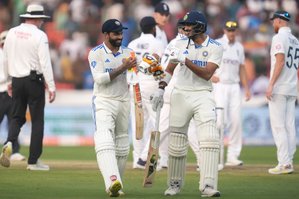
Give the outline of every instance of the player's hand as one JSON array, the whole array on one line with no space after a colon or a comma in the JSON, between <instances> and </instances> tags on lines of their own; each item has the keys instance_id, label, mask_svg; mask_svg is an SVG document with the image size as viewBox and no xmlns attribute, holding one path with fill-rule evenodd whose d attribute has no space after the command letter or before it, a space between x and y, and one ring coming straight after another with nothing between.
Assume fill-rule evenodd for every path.
<instances>
[{"instance_id":1,"label":"player's hand","mask_svg":"<svg viewBox=\"0 0 299 199\"><path fill-rule=\"evenodd\" d=\"M158 62L158 61L154 56L150 55L145 55L147 56L143 57L142 62L139 64L138 65L137 70L145 74L150 75L152 74L151 69L152 66L156 66Z\"/></svg>"},{"instance_id":2,"label":"player's hand","mask_svg":"<svg viewBox=\"0 0 299 199\"><path fill-rule=\"evenodd\" d=\"M12 84L8 84L10 85L7 85L7 90L8 94L12 99Z\"/></svg>"},{"instance_id":3,"label":"player's hand","mask_svg":"<svg viewBox=\"0 0 299 199\"><path fill-rule=\"evenodd\" d=\"M169 61L174 64L178 64L179 63L184 64L185 62L186 57L179 48L173 47L170 50L171 54L170 52L170 57Z\"/></svg>"},{"instance_id":4,"label":"player's hand","mask_svg":"<svg viewBox=\"0 0 299 199\"><path fill-rule=\"evenodd\" d=\"M266 97L269 98L267 99L271 101L273 89L273 85L269 84L269 85L266 91Z\"/></svg>"},{"instance_id":5,"label":"player's hand","mask_svg":"<svg viewBox=\"0 0 299 199\"><path fill-rule=\"evenodd\" d=\"M249 101L251 98L251 94L248 88L245 92L246 97L246 101Z\"/></svg>"},{"instance_id":6,"label":"player's hand","mask_svg":"<svg viewBox=\"0 0 299 199\"><path fill-rule=\"evenodd\" d=\"M154 111L156 112L159 105L162 108L163 107L164 99L163 100L164 90L160 88L157 91L150 96L150 102L152 105L153 112Z\"/></svg>"},{"instance_id":7,"label":"player's hand","mask_svg":"<svg viewBox=\"0 0 299 199\"><path fill-rule=\"evenodd\" d=\"M157 63L159 64L155 66L151 66L151 71L155 80L158 81L156 80L160 80L164 78L165 75L166 77L166 75L160 63Z\"/></svg>"},{"instance_id":8,"label":"player's hand","mask_svg":"<svg viewBox=\"0 0 299 199\"><path fill-rule=\"evenodd\" d=\"M56 96L56 92L54 91L49 91L49 102L51 103L55 100Z\"/></svg>"},{"instance_id":9,"label":"player's hand","mask_svg":"<svg viewBox=\"0 0 299 199\"><path fill-rule=\"evenodd\" d=\"M219 77L215 76L211 76L213 77L211 79L213 83L218 83L220 81Z\"/></svg>"},{"instance_id":10,"label":"player's hand","mask_svg":"<svg viewBox=\"0 0 299 199\"><path fill-rule=\"evenodd\" d=\"M133 58L129 57L123 60L123 64L122 64L124 68L129 70L130 69L136 66L137 64L137 59L136 58L132 59Z\"/></svg>"}]
</instances>

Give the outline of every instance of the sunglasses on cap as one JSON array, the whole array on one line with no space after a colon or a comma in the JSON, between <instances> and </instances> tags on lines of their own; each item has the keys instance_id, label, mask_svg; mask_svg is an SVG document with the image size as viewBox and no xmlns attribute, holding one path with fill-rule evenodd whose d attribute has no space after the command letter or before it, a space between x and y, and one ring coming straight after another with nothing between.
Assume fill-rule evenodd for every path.
<instances>
[{"instance_id":1,"label":"sunglasses on cap","mask_svg":"<svg viewBox=\"0 0 299 199\"><path fill-rule=\"evenodd\" d=\"M228 28L236 28L237 27L237 23L232 21L229 21L224 25Z\"/></svg>"},{"instance_id":2,"label":"sunglasses on cap","mask_svg":"<svg viewBox=\"0 0 299 199\"><path fill-rule=\"evenodd\" d=\"M274 15L280 16L289 20L290 20L290 16L289 13L275 13Z\"/></svg>"}]
</instances>

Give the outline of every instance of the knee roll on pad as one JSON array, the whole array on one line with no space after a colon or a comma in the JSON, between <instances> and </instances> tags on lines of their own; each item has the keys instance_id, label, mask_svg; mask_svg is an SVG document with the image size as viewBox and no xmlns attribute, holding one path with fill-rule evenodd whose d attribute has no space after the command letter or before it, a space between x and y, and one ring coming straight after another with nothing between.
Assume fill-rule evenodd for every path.
<instances>
[{"instance_id":1,"label":"knee roll on pad","mask_svg":"<svg viewBox=\"0 0 299 199\"><path fill-rule=\"evenodd\" d=\"M184 134L178 133L174 133L172 132L169 137L168 154L169 152L168 163L168 180L167 182L169 186L173 183L179 183L180 188L184 187L184 182L186 166L186 159L188 151L188 139L186 135Z\"/></svg>"},{"instance_id":2,"label":"knee roll on pad","mask_svg":"<svg viewBox=\"0 0 299 199\"><path fill-rule=\"evenodd\" d=\"M130 150L130 145L129 136L128 134L124 134L122 135L117 135L115 138L115 146L116 156L126 156L128 155Z\"/></svg>"},{"instance_id":3,"label":"knee roll on pad","mask_svg":"<svg viewBox=\"0 0 299 199\"><path fill-rule=\"evenodd\" d=\"M200 185L199 190L202 191L205 189L206 185L208 185L213 188L217 190L218 180L218 171L219 149L219 134L217 130L216 124L213 122L207 122L209 123L205 123L200 126L199 136L200 146L200 155L201 159L200 168L201 169L200 174Z\"/></svg>"},{"instance_id":4,"label":"knee roll on pad","mask_svg":"<svg viewBox=\"0 0 299 199\"><path fill-rule=\"evenodd\" d=\"M115 151L115 146L112 133L111 132L109 129L99 129L99 130L95 132L94 136L95 148L96 153L98 153L104 151L110 150Z\"/></svg>"}]
</instances>

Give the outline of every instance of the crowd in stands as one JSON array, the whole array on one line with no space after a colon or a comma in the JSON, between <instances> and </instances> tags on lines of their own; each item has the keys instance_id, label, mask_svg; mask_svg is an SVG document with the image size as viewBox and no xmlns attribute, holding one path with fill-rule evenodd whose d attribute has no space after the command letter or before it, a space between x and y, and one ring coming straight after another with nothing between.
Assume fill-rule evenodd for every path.
<instances>
[{"instance_id":1,"label":"crowd in stands","mask_svg":"<svg viewBox=\"0 0 299 199\"><path fill-rule=\"evenodd\" d=\"M0 0L0 30L1 32L19 24L22 22L18 15L25 13L27 5L35 3L43 5L47 14L52 18L44 23L43 28L49 39L51 58L58 89L91 89L93 85L92 78L87 60L87 56L90 49L102 43L103 37L101 30L102 23L108 19L113 18L119 19L129 29L124 31L123 45L126 46L131 41L140 35L139 22L145 16L152 16L154 12L154 6L161 0ZM168 4L170 8L171 18L165 29L169 41L175 37L177 33L176 28L176 23L178 19L184 16L186 12L193 10L201 11L206 15L208 22L208 28L207 33L211 38L216 39L222 36L223 32L223 24L228 20L234 20L238 22L240 33L237 39L244 44L246 55L246 62L245 64L251 86L251 92L254 94L264 94L268 85L268 80L270 68L270 59L269 50L272 37L274 34L270 18L273 14L273 12L280 9L288 11L291 15L291 28L295 36L299 36L299 21L298 4L296 0L167 0L163 2Z\"/></svg>"}]
</instances>

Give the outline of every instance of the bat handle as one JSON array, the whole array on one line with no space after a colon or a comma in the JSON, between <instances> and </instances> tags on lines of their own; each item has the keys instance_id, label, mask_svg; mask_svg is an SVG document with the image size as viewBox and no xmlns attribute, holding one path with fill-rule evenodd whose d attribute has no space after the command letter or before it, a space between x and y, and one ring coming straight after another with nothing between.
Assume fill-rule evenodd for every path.
<instances>
[{"instance_id":1,"label":"bat handle","mask_svg":"<svg viewBox=\"0 0 299 199\"><path fill-rule=\"evenodd\" d=\"M135 59L135 52L133 51L130 52L132 59ZM134 68L133 68L136 74L137 74L137 70L135 65Z\"/></svg>"},{"instance_id":2,"label":"bat handle","mask_svg":"<svg viewBox=\"0 0 299 199\"><path fill-rule=\"evenodd\" d=\"M155 127L155 131L159 131L159 127L160 117L161 108L160 103L157 108L156 116Z\"/></svg>"}]
</instances>

